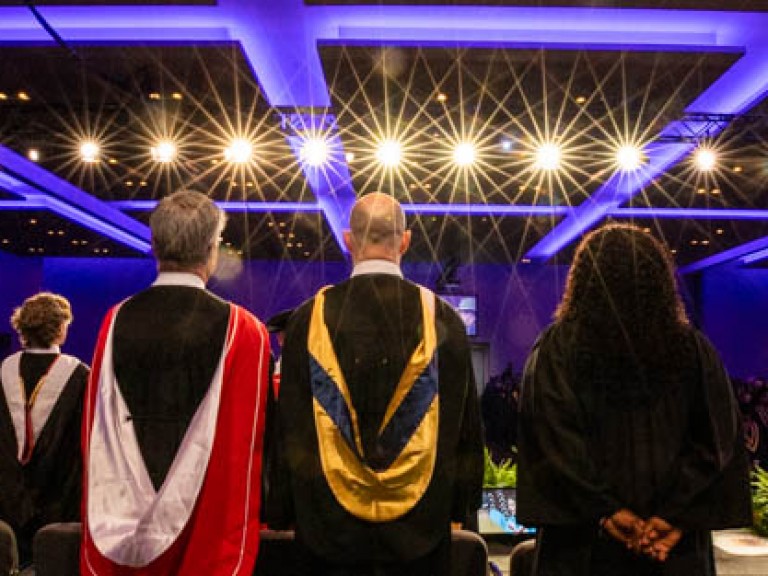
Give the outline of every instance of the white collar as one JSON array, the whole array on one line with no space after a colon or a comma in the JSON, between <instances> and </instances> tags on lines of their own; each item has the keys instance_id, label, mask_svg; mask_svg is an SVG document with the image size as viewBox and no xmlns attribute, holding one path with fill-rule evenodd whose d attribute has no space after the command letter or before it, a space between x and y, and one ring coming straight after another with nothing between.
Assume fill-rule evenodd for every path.
<instances>
[{"instance_id":1,"label":"white collar","mask_svg":"<svg viewBox=\"0 0 768 576\"><path fill-rule=\"evenodd\" d=\"M60 347L56 345L45 348L24 348L23 351L24 353L41 354L60 354Z\"/></svg>"},{"instance_id":2,"label":"white collar","mask_svg":"<svg viewBox=\"0 0 768 576\"><path fill-rule=\"evenodd\" d=\"M351 277L367 274L384 274L397 276L403 279L403 275L399 265L387 260L381 259L371 259L369 260L365 260L355 265L351 274Z\"/></svg>"},{"instance_id":3,"label":"white collar","mask_svg":"<svg viewBox=\"0 0 768 576\"><path fill-rule=\"evenodd\" d=\"M205 283L202 278L201 278L195 274L184 272L160 272L153 284L153 286L186 286L205 289Z\"/></svg>"}]
</instances>

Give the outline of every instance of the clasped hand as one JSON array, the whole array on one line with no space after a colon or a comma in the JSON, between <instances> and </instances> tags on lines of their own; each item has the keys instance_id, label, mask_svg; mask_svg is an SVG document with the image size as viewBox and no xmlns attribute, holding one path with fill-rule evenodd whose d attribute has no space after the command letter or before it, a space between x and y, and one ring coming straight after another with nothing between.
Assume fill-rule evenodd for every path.
<instances>
[{"instance_id":1,"label":"clasped hand","mask_svg":"<svg viewBox=\"0 0 768 576\"><path fill-rule=\"evenodd\" d=\"M657 561L664 562L671 551L679 541L682 535L682 531L674 527L662 518L655 516L644 520L628 509L620 509L602 522L602 529L613 538L622 543L629 549L639 554L643 554Z\"/></svg>"}]
</instances>

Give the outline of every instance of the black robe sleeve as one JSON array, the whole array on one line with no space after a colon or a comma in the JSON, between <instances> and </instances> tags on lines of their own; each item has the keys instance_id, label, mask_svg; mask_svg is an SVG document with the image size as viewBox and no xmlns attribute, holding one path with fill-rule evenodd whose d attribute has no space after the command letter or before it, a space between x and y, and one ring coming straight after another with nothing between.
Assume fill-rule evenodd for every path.
<instances>
[{"instance_id":1,"label":"black robe sleeve","mask_svg":"<svg viewBox=\"0 0 768 576\"><path fill-rule=\"evenodd\" d=\"M587 424L578 399L569 385L564 338L558 337L556 328L550 328L537 341L526 364L521 391L518 443L518 516L521 522L530 526L597 523L601 517L610 515L622 506L608 491L607 483L600 476L587 443Z\"/></svg>"},{"instance_id":2,"label":"black robe sleeve","mask_svg":"<svg viewBox=\"0 0 768 576\"><path fill-rule=\"evenodd\" d=\"M751 525L751 505L748 458L743 440L738 409L730 381L716 351L706 338L697 333L695 336L700 366L700 378L691 392L692 398L688 440L679 457L674 482L668 486L660 500L657 514L678 527L693 529L719 529Z\"/></svg>"},{"instance_id":3,"label":"black robe sleeve","mask_svg":"<svg viewBox=\"0 0 768 576\"><path fill-rule=\"evenodd\" d=\"M295 417L296 406L301 404L299 400L302 396L297 388L305 384L308 363L307 340L309 317L312 309L310 300L293 313L286 329L286 335L281 353L281 377L280 392L271 410L269 426L270 436L267 467L266 468L268 490L266 494L263 517L271 529L284 530L294 527L296 521L292 488L292 480L288 458L301 458L303 451L299 450L289 441L287 432L292 426L306 429L314 426L313 420L297 421ZM311 414L311 406L303 406L302 414Z\"/></svg>"}]
</instances>

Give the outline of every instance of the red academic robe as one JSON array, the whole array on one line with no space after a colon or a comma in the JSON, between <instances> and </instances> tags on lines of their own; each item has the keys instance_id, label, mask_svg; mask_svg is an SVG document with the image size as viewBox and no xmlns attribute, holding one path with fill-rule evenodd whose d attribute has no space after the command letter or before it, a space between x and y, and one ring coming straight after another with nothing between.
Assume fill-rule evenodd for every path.
<instances>
[{"instance_id":1,"label":"red academic robe","mask_svg":"<svg viewBox=\"0 0 768 576\"><path fill-rule=\"evenodd\" d=\"M86 396L82 441L84 458L83 509L83 539L81 549L81 574L91 576L198 576L251 575L258 552L261 466L265 403L269 381L269 340L264 326L244 309L232 304L227 339L220 365L209 392L192 421L163 487L155 494L151 487L131 429L121 424L120 402L111 362L111 334L117 307L109 312L101 327ZM198 453L197 441L187 442L190 436L205 441L205 428L213 434L208 456L193 455L184 469L181 453ZM167 487L175 483L175 494L167 495ZM185 473L193 479L174 480ZM196 499L190 486L199 486ZM171 524L170 536L163 532ZM104 390L111 390L112 397L106 396Z\"/></svg>"}]
</instances>

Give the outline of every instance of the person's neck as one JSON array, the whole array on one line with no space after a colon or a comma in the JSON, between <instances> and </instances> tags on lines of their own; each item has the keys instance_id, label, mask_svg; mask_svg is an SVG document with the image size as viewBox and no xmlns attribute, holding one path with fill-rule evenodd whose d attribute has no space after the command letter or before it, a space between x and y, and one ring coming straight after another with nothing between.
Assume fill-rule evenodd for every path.
<instances>
[{"instance_id":1,"label":"person's neck","mask_svg":"<svg viewBox=\"0 0 768 576\"><path fill-rule=\"evenodd\" d=\"M368 259L355 262L351 277L367 274L384 274L397 276L402 278L403 276L402 272L398 263L385 259Z\"/></svg>"},{"instance_id":2,"label":"person's neck","mask_svg":"<svg viewBox=\"0 0 768 576\"><path fill-rule=\"evenodd\" d=\"M160 270L152 286L187 286L205 289L205 281L202 275L193 272L176 270L172 271L166 270Z\"/></svg>"},{"instance_id":3,"label":"person's neck","mask_svg":"<svg viewBox=\"0 0 768 576\"><path fill-rule=\"evenodd\" d=\"M201 265L188 268L183 268L176 266L159 265L158 268L158 274L166 273L181 274L190 274L199 277L206 286L210 278L210 274L206 265Z\"/></svg>"}]
</instances>

